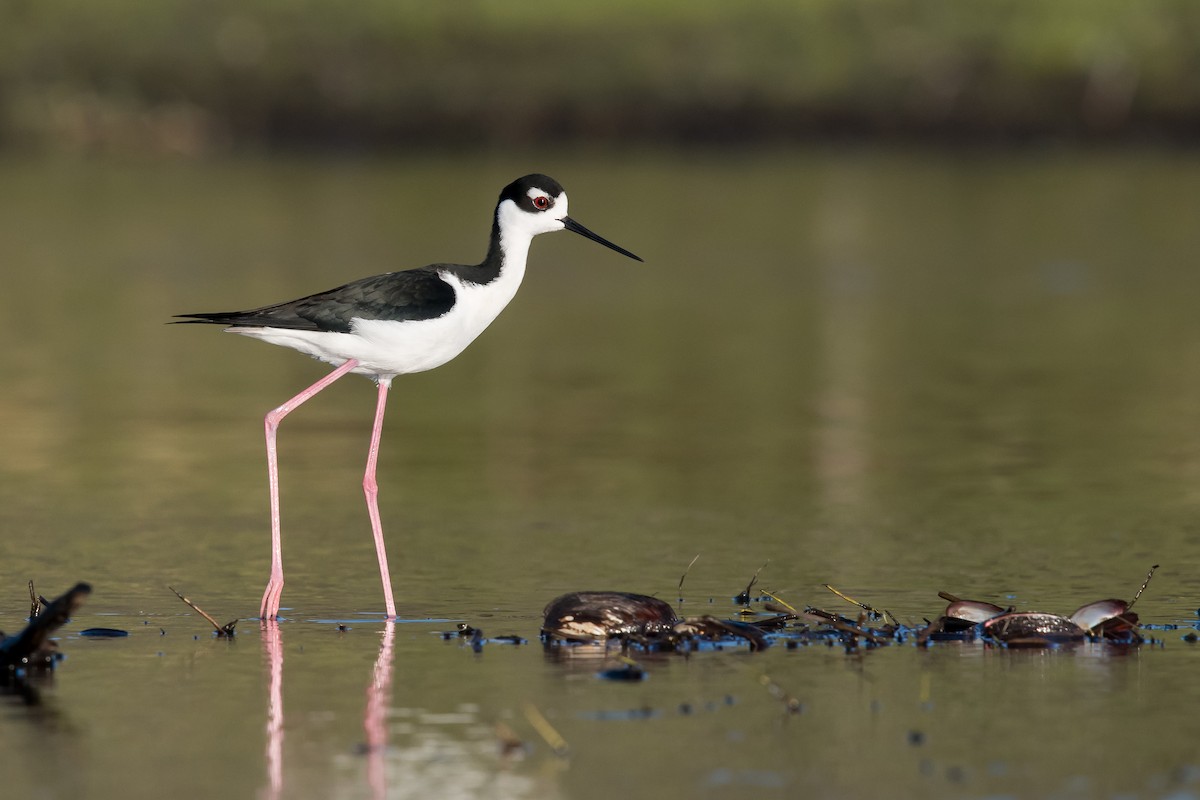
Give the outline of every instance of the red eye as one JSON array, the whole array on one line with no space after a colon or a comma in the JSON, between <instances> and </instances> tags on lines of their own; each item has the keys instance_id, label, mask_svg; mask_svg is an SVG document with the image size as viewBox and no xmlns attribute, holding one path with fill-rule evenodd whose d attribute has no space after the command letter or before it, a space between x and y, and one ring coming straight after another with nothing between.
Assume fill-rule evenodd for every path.
<instances>
[{"instance_id":1,"label":"red eye","mask_svg":"<svg viewBox=\"0 0 1200 800\"><path fill-rule=\"evenodd\" d=\"M539 210L546 210L550 205L550 201L548 197L544 196L535 196L532 200L534 207Z\"/></svg>"}]
</instances>

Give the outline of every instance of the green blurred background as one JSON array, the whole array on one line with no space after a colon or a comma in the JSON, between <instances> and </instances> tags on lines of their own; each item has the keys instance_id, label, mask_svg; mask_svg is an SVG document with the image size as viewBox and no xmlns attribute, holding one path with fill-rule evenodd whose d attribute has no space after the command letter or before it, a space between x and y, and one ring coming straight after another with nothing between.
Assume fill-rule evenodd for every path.
<instances>
[{"instance_id":1,"label":"green blurred background","mask_svg":"<svg viewBox=\"0 0 1200 800\"><path fill-rule=\"evenodd\" d=\"M568 142L782 142L825 137L880 137L997 142L1190 139L1200 127L1200 6L1186 0L1038 0L958 2L867 0L765 0L749 4L691 0L557 4L472 0L442 3L371 0L342 3L301 0L172 0L168 2L3 0L0 13L0 143L9 147L197 154L251 148L367 149L531 145Z\"/></svg>"}]
</instances>

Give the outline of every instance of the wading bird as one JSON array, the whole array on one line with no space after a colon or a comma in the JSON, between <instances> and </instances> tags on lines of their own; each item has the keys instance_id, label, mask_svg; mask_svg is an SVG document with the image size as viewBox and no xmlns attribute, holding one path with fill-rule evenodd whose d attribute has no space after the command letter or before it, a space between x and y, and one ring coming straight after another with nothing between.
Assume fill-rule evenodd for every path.
<instances>
[{"instance_id":1,"label":"wading bird","mask_svg":"<svg viewBox=\"0 0 1200 800\"><path fill-rule=\"evenodd\" d=\"M377 404L363 483L381 575L388 619L396 615L377 500L376 466L388 390L395 376L433 369L456 357L491 323L514 296L524 276L529 246L536 235L566 229L641 262L641 258L593 233L568 216L568 197L559 183L545 175L530 174L503 188L494 214L488 253L479 265L436 264L369 277L320 293L287 302L244 311L182 314L181 321L225 325L227 331L292 348L337 367L331 372L265 416L272 536L272 567L260 608L262 619L277 619L284 580L283 576L276 433L282 418L350 371L373 378L378 386Z\"/></svg>"}]
</instances>

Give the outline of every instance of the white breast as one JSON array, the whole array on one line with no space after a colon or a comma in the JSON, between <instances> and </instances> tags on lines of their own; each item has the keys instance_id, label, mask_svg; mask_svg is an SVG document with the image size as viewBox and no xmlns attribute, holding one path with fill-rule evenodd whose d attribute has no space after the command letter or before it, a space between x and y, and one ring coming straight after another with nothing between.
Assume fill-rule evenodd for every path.
<instances>
[{"instance_id":1,"label":"white breast","mask_svg":"<svg viewBox=\"0 0 1200 800\"><path fill-rule=\"evenodd\" d=\"M525 273L525 258L508 258L498 278L485 285L464 282L449 272L440 276L455 289L456 302L448 313L435 319L411 321L352 319L350 333L308 331L277 328L229 328L230 331L294 349L334 365L339 365L352 358L361 363L353 372L376 376L389 381L395 375L426 371L443 365L458 355L489 326L516 294Z\"/></svg>"}]
</instances>

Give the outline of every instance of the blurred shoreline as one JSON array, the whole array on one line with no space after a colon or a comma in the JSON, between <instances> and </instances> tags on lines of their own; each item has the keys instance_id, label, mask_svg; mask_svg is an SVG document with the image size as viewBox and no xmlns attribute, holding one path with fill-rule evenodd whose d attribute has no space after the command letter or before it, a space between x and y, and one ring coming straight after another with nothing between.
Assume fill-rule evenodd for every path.
<instances>
[{"instance_id":1,"label":"blurred shoreline","mask_svg":"<svg viewBox=\"0 0 1200 800\"><path fill-rule=\"evenodd\" d=\"M848 140L1000 145L1115 143L1130 142L1192 146L1200 137L1200 5L1168 0L1130 4L1105 0L1044 2L894 3L877 0L762 1L751 6L674 0L649 4L620 0L593 7L467 2L435 4L373 0L344 4L268 0L249 6L228 0L172 0L160 3L7 0L0 15L0 148L19 151L160 152L189 155L268 150L385 152L418 146L439 150L567 144L738 145Z\"/></svg>"}]
</instances>

